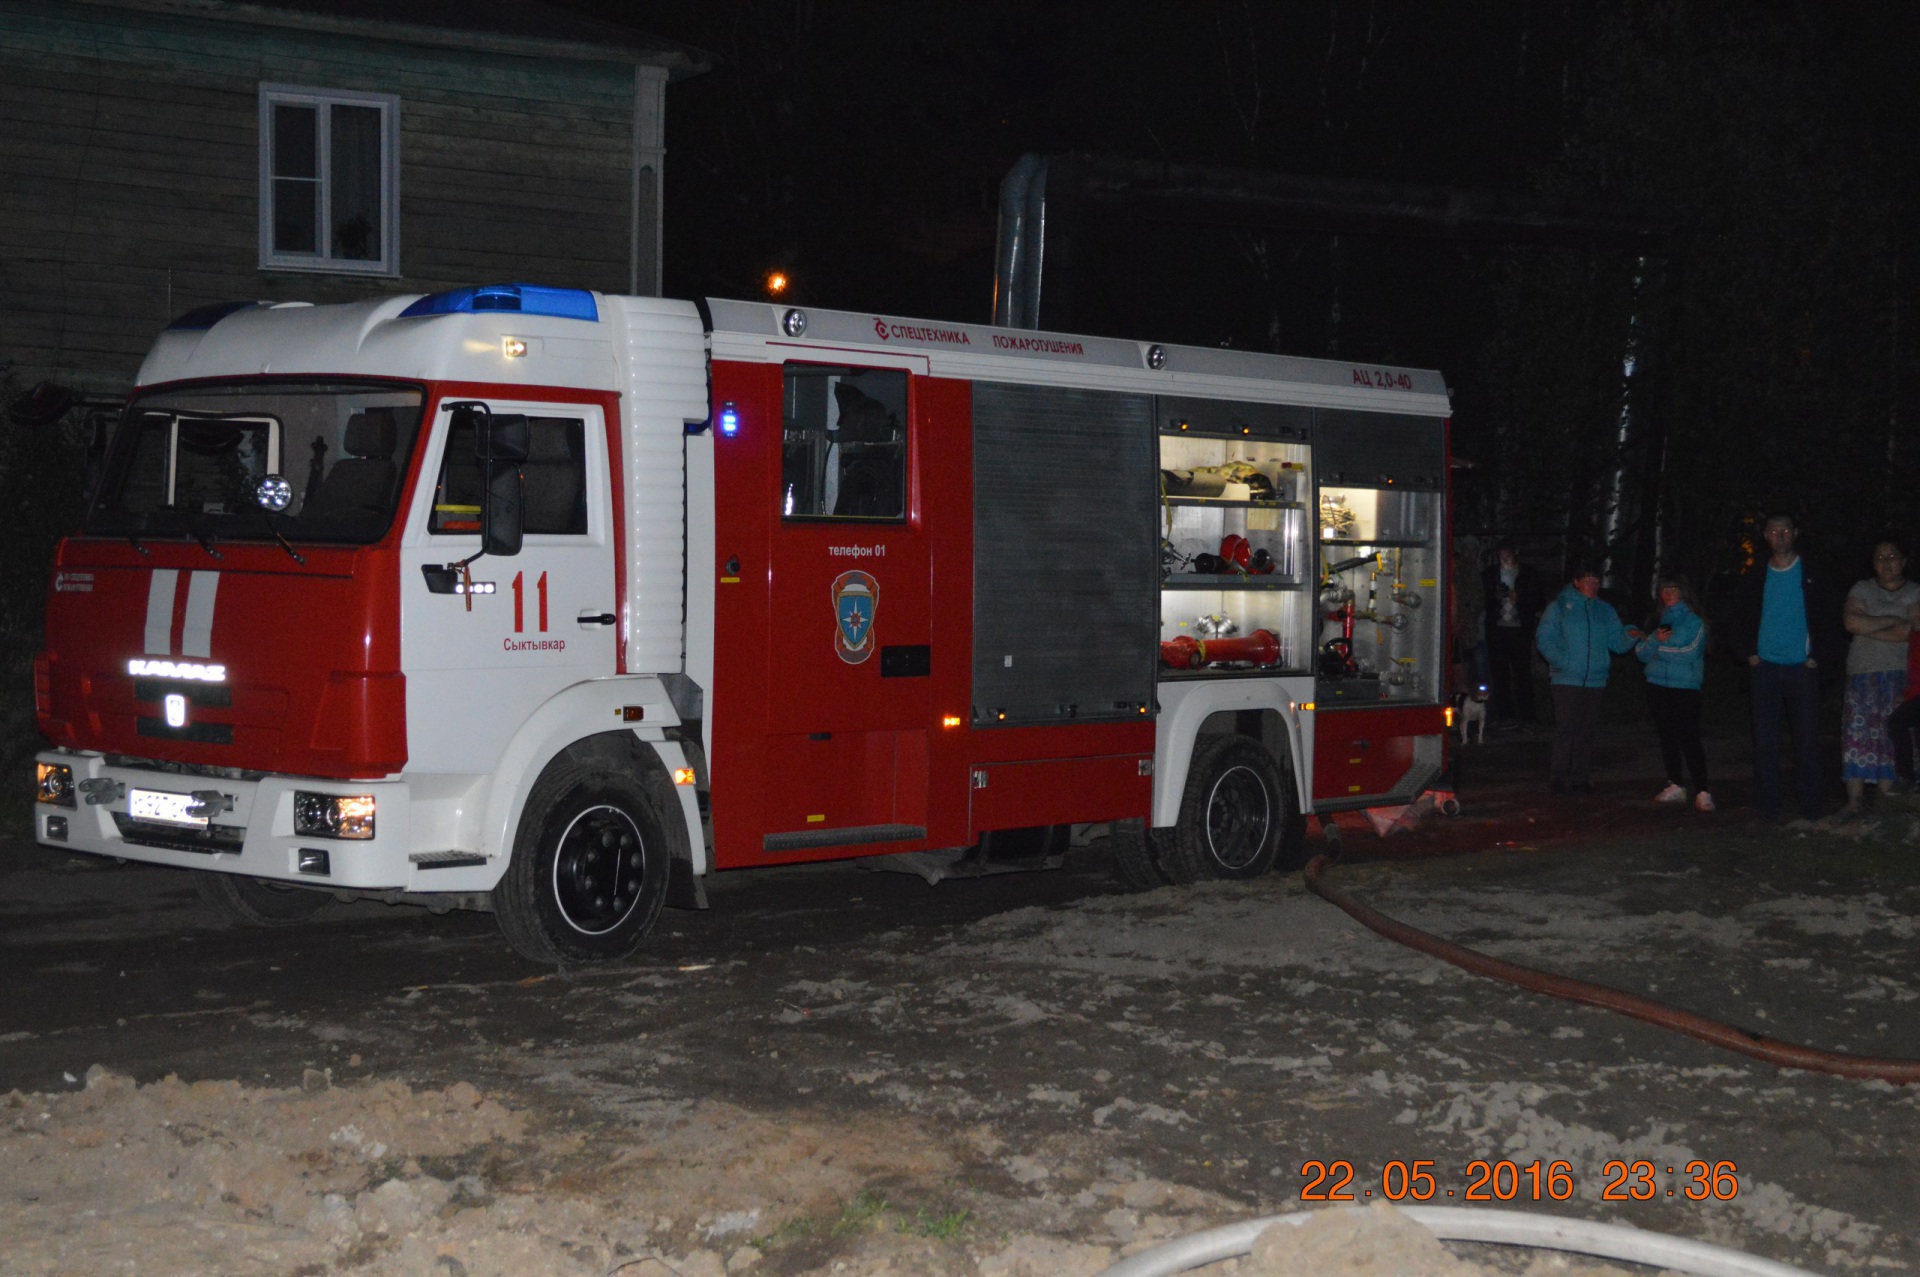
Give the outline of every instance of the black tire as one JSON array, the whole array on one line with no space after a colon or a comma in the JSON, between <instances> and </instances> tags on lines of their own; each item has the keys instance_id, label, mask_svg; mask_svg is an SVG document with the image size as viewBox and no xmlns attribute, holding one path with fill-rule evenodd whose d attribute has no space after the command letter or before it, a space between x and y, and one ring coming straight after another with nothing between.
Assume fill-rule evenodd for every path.
<instances>
[{"instance_id":1,"label":"black tire","mask_svg":"<svg viewBox=\"0 0 1920 1277\"><path fill-rule=\"evenodd\" d=\"M565 768L539 781L521 818L509 867L491 895L496 919L509 944L529 960L550 965L615 960L634 952L656 921L667 893L671 851L662 820L640 780L630 775L601 769Z\"/></svg>"},{"instance_id":2,"label":"black tire","mask_svg":"<svg viewBox=\"0 0 1920 1277\"><path fill-rule=\"evenodd\" d=\"M1112 868L1116 879L1130 890L1145 891L1167 885L1168 880L1159 866L1143 819L1113 821L1107 841L1112 854Z\"/></svg>"},{"instance_id":3,"label":"black tire","mask_svg":"<svg viewBox=\"0 0 1920 1277\"><path fill-rule=\"evenodd\" d=\"M1230 735L1215 738L1195 750L1173 836L1159 841L1161 868L1175 884L1222 879L1250 879L1273 870L1284 835L1295 815L1293 798L1282 783L1279 769L1265 747L1249 737Z\"/></svg>"},{"instance_id":4,"label":"black tire","mask_svg":"<svg viewBox=\"0 0 1920 1277\"><path fill-rule=\"evenodd\" d=\"M200 870L194 872L196 888L204 901L229 920L245 925L269 927L297 925L309 919L330 900L329 894L322 891L229 873Z\"/></svg>"}]
</instances>

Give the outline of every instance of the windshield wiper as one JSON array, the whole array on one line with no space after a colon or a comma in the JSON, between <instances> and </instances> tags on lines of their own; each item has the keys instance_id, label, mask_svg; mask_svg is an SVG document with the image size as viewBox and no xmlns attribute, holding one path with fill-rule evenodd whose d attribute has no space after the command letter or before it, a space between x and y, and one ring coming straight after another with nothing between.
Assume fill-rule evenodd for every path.
<instances>
[{"instance_id":1,"label":"windshield wiper","mask_svg":"<svg viewBox=\"0 0 1920 1277\"><path fill-rule=\"evenodd\" d=\"M288 541L274 525L269 518L267 524L270 533L279 545L297 564L305 565L306 559Z\"/></svg>"},{"instance_id":2,"label":"windshield wiper","mask_svg":"<svg viewBox=\"0 0 1920 1277\"><path fill-rule=\"evenodd\" d=\"M192 534L203 549L212 557L217 560L221 560L225 557L215 548L215 538L211 533L203 530L195 529Z\"/></svg>"},{"instance_id":3,"label":"windshield wiper","mask_svg":"<svg viewBox=\"0 0 1920 1277\"><path fill-rule=\"evenodd\" d=\"M265 506L255 505L254 509L258 511L267 530L279 546L298 564L303 566L307 563L305 557L297 551L279 530L272 514Z\"/></svg>"}]
</instances>

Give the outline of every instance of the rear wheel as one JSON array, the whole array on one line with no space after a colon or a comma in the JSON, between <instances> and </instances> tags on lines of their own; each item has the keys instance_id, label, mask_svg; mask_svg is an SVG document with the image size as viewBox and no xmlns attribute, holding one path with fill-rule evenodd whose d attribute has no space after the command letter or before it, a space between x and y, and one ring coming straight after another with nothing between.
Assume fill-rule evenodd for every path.
<instances>
[{"instance_id":1,"label":"rear wheel","mask_svg":"<svg viewBox=\"0 0 1920 1277\"><path fill-rule=\"evenodd\" d=\"M197 889L203 900L229 920L248 926L290 926L306 921L329 901L329 895L325 892L252 877L212 871L194 871Z\"/></svg>"},{"instance_id":2,"label":"rear wheel","mask_svg":"<svg viewBox=\"0 0 1920 1277\"><path fill-rule=\"evenodd\" d=\"M1296 819L1293 800L1281 781L1280 770L1267 750L1249 736L1220 736L1195 750L1176 827L1161 849L1161 867L1173 882L1184 883L1218 879L1249 879L1272 870L1284 836Z\"/></svg>"},{"instance_id":3,"label":"rear wheel","mask_svg":"<svg viewBox=\"0 0 1920 1277\"><path fill-rule=\"evenodd\" d=\"M492 896L496 918L509 943L526 958L548 964L612 960L628 955L640 944L660 913L669 880L669 847L659 815L640 782L630 775L602 770L565 769L538 783L522 816L511 862Z\"/></svg>"}]
</instances>

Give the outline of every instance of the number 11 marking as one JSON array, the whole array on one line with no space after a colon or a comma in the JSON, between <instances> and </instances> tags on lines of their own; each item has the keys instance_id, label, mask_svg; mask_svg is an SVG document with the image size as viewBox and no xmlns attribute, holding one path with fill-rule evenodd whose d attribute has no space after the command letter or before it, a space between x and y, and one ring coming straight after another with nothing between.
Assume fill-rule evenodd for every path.
<instances>
[{"instance_id":1,"label":"number 11 marking","mask_svg":"<svg viewBox=\"0 0 1920 1277\"><path fill-rule=\"evenodd\" d=\"M548 575L544 570L536 580L538 633L548 632ZM514 606L514 633L524 633L524 572L516 573L512 583Z\"/></svg>"}]
</instances>

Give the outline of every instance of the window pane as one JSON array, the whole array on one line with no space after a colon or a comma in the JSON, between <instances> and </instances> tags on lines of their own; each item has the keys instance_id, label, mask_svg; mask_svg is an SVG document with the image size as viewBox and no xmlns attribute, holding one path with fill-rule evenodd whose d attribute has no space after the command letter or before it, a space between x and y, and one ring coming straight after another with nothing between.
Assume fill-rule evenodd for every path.
<instances>
[{"instance_id":1,"label":"window pane","mask_svg":"<svg viewBox=\"0 0 1920 1277\"><path fill-rule=\"evenodd\" d=\"M276 531L293 541L368 543L382 536L399 504L400 485L421 419L422 393L415 389L349 384L248 382L230 385L203 385L151 395L137 403L113 448L108 477L88 520L91 530L162 537L207 534L225 540L267 541ZM254 485L267 473L278 473L291 484L294 499L286 509L268 517L254 500Z\"/></svg>"},{"instance_id":2,"label":"window pane","mask_svg":"<svg viewBox=\"0 0 1920 1277\"><path fill-rule=\"evenodd\" d=\"M529 419L529 456L523 464L523 504L525 527L527 533L580 534L587 533L584 454L584 423L578 419L533 417Z\"/></svg>"},{"instance_id":3,"label":"window pane","mask_svg":"<svg viewBox=\"0 0 1920 1277\"><path fill-rule=\"evenodd\" d=\"M907 374L902 372L796 365L786 368L783 420L782 515L789 518L902 519L905 511L906 467Z\"/></svg>"},{"instance_id":4,"label":"window pane","mask_svg":"<svg viewBox=\"0 0 1920 1277\"><path fill-rule=\"evenodd\" d=\"M281 426L271 419L228 419L183 417L178 420L172 506L192 513L237 514L253 509L252 491L256 482L268 472L268 462Z\"/></svg>"},{"instance_id":5,"label":"window pane","mask_svg":"<svg viewBox=\"0 0 1920 1277\"><path fill-rule=\"evenodd\" d=\"M522 466L524 531L529 534L579 535L587 533L584 451L584 422L578 418L529 417L529 454ZM463 422L449 429L429 524L430 533L477 533L480 529L482 474L475 452L474 426Z\"/></svg>"},{"instance_id":6,"label":"window pane","mask_svg":"<svg viewBox=\"0 0 1920 1277\"><path fill-rule=\"evenodd\" d=\"M470 421L461 419L449 428L429 523L429 532L437 534L460 533L478 533L481 529L481 502L483 486L480 467L476 454L476 429Z\"/></svg>"},{"instance_id":7,"label":"window pane","mask_svg":"<svg viewBox=\"0 0 1920 1277\"><path fill-rule=\"evenodd\" d=\"M272 184L272 202L273 250L277 253L313 254L318 252L318 182L313 180L276 178Z\"/></svg>"},{"instance_id":8,"label":"window pane","mask_svg":"<svg viewBox=\"0 0 1920 1277\"><path fill-rule=\"evenodd\" d=\"M330 108L331 143L330 204L332 232L331 256L350 260L377 261L382 257L381 231L382 111L376 107L334 104Z\"/></svg>"},{"instance_id":9,"label":"window pane","mask_svg":"<svg viewBox=\"0 0 1920 1277\"><path fill-rule=\"evenodd\" d=\"M273 129L273 177L317 178L317 110L312 106L276 104L272 107Z\"/></svg>"}]
</instances>

